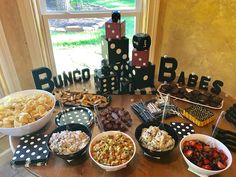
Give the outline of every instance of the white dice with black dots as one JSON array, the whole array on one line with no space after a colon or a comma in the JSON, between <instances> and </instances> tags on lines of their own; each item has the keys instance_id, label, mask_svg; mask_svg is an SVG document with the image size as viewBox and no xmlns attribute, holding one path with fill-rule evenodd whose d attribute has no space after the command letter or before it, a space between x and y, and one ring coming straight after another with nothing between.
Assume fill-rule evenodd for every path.
<instances>
[{"instance_id":1,"label":"white dice with black dots","mask_svg":"<svg viewBox=\"0 0 236 177\"><path fill-rule=\"evenodd\" d=\"M108 59L109 63L109 65L114 65L118 62L120 62L128 60L129 48L129 39L125 37L124 37L120 39L113 39L109 40L104 37L106 36L102 36L101 38L102 56L104 59Z\"/></svg>"}]
</instances>

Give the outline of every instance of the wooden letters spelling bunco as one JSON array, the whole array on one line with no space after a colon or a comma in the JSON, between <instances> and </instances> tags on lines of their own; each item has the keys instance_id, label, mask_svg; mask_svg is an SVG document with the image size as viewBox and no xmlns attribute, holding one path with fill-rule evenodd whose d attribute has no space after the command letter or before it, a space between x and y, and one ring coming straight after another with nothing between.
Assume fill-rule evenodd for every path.
<instances>
[{"instance_id":1,"label":"wooden letters spelling bunco","mask_svg":"<svg viewBox=\"0 0 236 177\"><path fill-rule=\"evenodd\" d=\"M176 74L175 70L177 69L178 63L176 59L171 57L161 57L158 81L163 82L170 82L175 80L176 78ZM212 79L208 76L201 76L199 84L199 89L206 90L208 90L209 83L211 80ZM210 91L213 93L218 94L221 92L221 87L225 84L220 80L216 80L212 82L212 87ZM199 77L196 74L192 73L190 73L187 82L187 86L190 87L194 87L198 84L197 83ZM177 82L178 83L184 85L186 85L185 80L185 75L184 71L182 71L179 76Z\"/></svg>"},{"instance_id":2,"label":"wooden letters spelling bunco","mask_svg":"<svg viewBox=\"0 0 236 177\"><path fill-rule=\"evenodd\" d=\"M52 92L56 86L56 88L61 88L61 87L70 85L74 83L79 83L87 81L90 79L90 70L87 68L81 70L81 71L77 69L72 72L65 73L64 71L62 75L54 76L52 76L52 73L50 69L46 67L42 67L32 70L32 73L36 88L36 89L40 89Z\"/></svg>"}]
</instances>

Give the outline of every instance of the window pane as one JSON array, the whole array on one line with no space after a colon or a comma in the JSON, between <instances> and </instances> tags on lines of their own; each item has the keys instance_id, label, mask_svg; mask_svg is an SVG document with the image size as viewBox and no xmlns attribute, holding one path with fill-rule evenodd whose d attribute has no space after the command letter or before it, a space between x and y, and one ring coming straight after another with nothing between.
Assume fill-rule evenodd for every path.
<instances>
[{"instance_id":1,"label":"window pane","mask_svg":"<svg viewBox=\"0 0 236 177\"><path fill-rule=\"evenodd\" d=\"M48 12L53 11L100 11L118 9L120 10L125 9L135 9L136 5L136 0L46 0L46 8Z\"/></svg>"},{"instance_id":2,"label":"window pane","mask_svg":"<svg viewBox=\"0 0 236 177\"><path fill-rule=\"evenodd\" d=\"M102 58L101 53L101 35L105 35L105 30L104 23L110 18L88 18L78 19L72 18L74 19L50 19L49 21L50 31L53 49L56 66L58 75L64 71L71 71L77 68L80 69L87 67L89 67L92 73L95 69L100 67ZM131 52L132 49L131 39L135 31L135 17L121 17L126 20L126 37L130 38L130 43L129 47ZM131 53L129 51L130 57Z\"/></svg>"}]
</instances>

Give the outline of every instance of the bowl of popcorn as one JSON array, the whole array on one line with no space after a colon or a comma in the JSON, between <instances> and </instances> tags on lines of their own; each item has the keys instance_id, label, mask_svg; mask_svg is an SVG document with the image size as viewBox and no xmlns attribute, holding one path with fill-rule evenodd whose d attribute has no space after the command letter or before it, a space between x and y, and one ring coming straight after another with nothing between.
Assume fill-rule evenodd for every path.
<instances>
[{"instance_id":1,"label":"bowl of popcorn","mask_svg":"<svg viewBox=\"0 0 236 177\"><path fill-rule=\"evenodd\" d=\"M107 171L116 171L126 167L128 164L133 158L136 152L136 147L134 142L132 138L128 135L122 132L118 131L108 131L101 133L94 137L90 144L89 149L89 154L91 158L98 166Z\"/></svg>"},{"instance_id":2,"label":"bowl of popcorn","mask_svg":"<svg viewBox=\"0 0 236 177\"><path fill-rule=\"evenodd\" d=\"M46 91L34 89L32 90L26 90L13 93L7 96L0 99L0 132L7 135L14 136L21 136L32 133L39 130L47 124L51 118L55 105L56 101L55 97L50 93Z\"/></svg>"},{"instance_id":3,"label":"bowl of popcorn","mask_svg":"<svg viewBox=\"0 0 236 177\"><path fill-rule=\"evenodd\" d=\"M50 151L57 156L65 160L72 160L80 157L85 154L92 136L90 129L86 126L81 124L68 124L59 127L54 130L49 136L48 141L48 146Z\"/></svg>"}]
</instances>

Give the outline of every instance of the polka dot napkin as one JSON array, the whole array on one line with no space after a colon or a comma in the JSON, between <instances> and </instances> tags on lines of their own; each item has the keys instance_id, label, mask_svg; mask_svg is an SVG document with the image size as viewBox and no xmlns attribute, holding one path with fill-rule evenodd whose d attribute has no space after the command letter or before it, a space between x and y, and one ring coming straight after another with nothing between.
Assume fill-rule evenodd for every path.
<instances>
[{"instance_id":1,"label":"polka dot napkin","mask_svg":"<svg viewBox=\"0 0 236 177\"><path fill-rule=\"evenodd\" d=\"M28 166L32 164L39 166L47 165L46 164L50 153L47 147L47 141L48 135L37 134L33 134L31 135L27 135L20 138L20 142L16 149L16 150L13 157L12 158L11 164L12 166L19 165L23 165Z\"/></svg>"},{"instance_id":2,"label":"polka dot napkin","mask_svg":"<svg viewBox=\"0 0 236 177\"><path fill-rule=\"evenodd\" d=\"M179 140L179 141L186 136L190 134L194 134L195 132L193 126L193 124L189 123L175 122L171 122L171 124L170 124L172 128L175 128L173 129L177 132Z\"/></svg>"}]
</instances>

